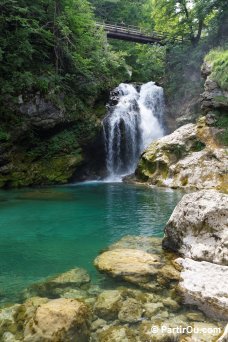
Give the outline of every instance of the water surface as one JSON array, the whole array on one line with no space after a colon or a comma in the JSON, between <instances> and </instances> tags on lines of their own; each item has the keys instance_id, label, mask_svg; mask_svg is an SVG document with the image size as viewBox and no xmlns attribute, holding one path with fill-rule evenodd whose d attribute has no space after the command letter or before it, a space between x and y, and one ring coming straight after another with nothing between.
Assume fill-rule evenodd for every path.
<instances>
[{"instance_id":1,"label":"water surface","mask_svg":"<svg viewBox=\"0 0 228 342\"><path fill-rule=\"evenodd\" d=\"M128 235L162 236L164 226L178 201L182 198L183 193L176 191L161 189L155 189L121 183L104 183L88 182L70 186L35 189L28 189L5 191L0 191L0 303L18 300L20 292L29 285L51 275L68 270L73 267L77 266L86 268L95 281L98 275L93 266L93 261L100 251L123 236Z\"/></svg>"}]
</instances>

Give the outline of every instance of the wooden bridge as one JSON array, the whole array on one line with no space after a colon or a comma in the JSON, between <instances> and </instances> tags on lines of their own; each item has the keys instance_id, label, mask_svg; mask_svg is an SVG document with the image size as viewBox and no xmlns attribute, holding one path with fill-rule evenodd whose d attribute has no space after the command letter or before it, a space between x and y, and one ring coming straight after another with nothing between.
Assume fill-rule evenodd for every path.
<instances>
[{"instance_id":1,"label":"wooden bridge","mask_svg":"<svg viewBox=\"0 0 228 342\"><path fill-rule=\"evenodd\" d=\"M171 39L167 33L159 33L155 31L150 32L145 30L143 30L137 27L128 25L129 26L127 26L123 24L113 24L105 22L101 23L97 23L97 26L103 27L107 34L107 37L120 40L124 40L144 44L152 44L156 43L160 45L165 45L167 41ZM176 39L172 38L173 41L174 40L181 42L181 39L177 38Z\"/></svg>"}]
</instances>

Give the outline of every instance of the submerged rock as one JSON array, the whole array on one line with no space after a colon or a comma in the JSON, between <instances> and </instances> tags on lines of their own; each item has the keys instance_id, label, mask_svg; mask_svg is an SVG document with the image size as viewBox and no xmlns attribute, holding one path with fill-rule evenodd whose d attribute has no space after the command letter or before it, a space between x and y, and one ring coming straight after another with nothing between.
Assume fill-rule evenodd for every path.
<instances>
[{"instance_id":1,"label":"submerged rock","mask_svg":"<svg viewBox=\"0 0 228 342\"><path fill-rule=\"evenodd\" d=\"M136 336L135 332L131 329L125 326L111 326L109 327L100 333L98 335L98 339L95 341L104 342L135 342L139 341Z\"/></svg>"},{"instance_id":2,"label":"submerged rock","mask_svg":"<svg viewBox=\"0 0 228 342\"><path fill-rule=\"evenodd\" d=\"M163 247L179 252L183 256L197 260L203 260L220 264L228 265L228 195L226 195L214 190L202 191L185 195L174 210L165 228L165 236L163 240Z\"/></svg>"},{"instance_id":3,"label":"submerged rock","mask_svg":"<svg viewBox=\"0 0 228 342\"><path fill-rule=\"evenodd\" d=\"M118 277L130 282L143 286L156 276L158 272L158 269L161 265L159 256L150 254L145 252L141 250L133 249L114 249L103 253L96 258L94 262L95 265L100 271L105 272L109 275L113 277Z\"/></svg>"},{"instance_id":4,"label":"submerged rock","mask_svg":"<svg viewBox=\"0 0 228 342\"><path fill-rule=\"evenodd\" d=\"M182 267L181 280L179 284L179 290L183 297L186 304L198 305L199 309L206 313L206 315L222 320L228 320L228 299L227 295L228 291L228 266L223 266L202 261L202 262L195 261L187 258L185 259L180 258L176 260Z\"/></svg>"},{"instance_id":5,"label":"submerged rock","mask_svg":"<svg viewBox=\"0 0 228 342\"><path fill-rule=\"evenodd\" d=\"M2 336L2 337L1 341L4 342L19 342L22 340L18 340L15 336L15 335L10 332L5 332Z\"/></svg>"},{"instance_id":6,"label":"submerged rock","mask_svg":"<svg viewBox=\"0 0 228 342\"><path fill-rule=\"evenodd\" d=\"M123 303L118 315L118 318L121 322L126 323L134 323L138 322L142 319L143 309L141 304L136 300L132 298L127 298Z\"/></svg>"},{"instance_id":7,"label":"submerged rock","mask_svg":"<svg viewBox=\"0 0 228 342\"><path fill-rule=\"evenodd\" d=\"M128 235L123 237L119 240L113 244L108 247L108 250L119 249L134 249L141 250L148 253L157 254L162 254L163 252L161 242L162 238L158 237L138 236Z\"/></svg>"},{"instance_id":8,"label":"submerged rock","mask_svg":"<svg viewBox=\"0 0 228 342\"><path fill-rule=\"evenodd\" d=\"M221 334L222 329L218 326L212 323L195 322L190 325L187 322L180 325L175 322L171 321L165 321L158 323L144 322L140 325L139 330L140 342L149 342L147 341L159 342L215 342ZM183 329L188 329L188 333Z\"/></svg>"},{"instance_id":9,"label":"submerged rock","mask_svg":"<svg viewBox=\"0 0 228 342\"><path fill-rule=\"evenodd\" d=\"M89 320L90 314L87 306L81 302L71 299L55 299L39 306L33 318L27 322L24 333L24 342L47 341L57 342L70 341L76 341L85 342L89 341Z\"/></svg>"},{"instance_id":10,"label":"submerged rock","mask_svg":"<svg viewBox=\"0 0 228 342\"><path fill-rule=\"evenodd\" d=\"M15 338L15 340L20 338L22 336L21 335L18 331L18 324L16 318L16 317L21 309L21 305L17 304L15 304L15 305L1 309L0 312L0 341L4 340L7 341L7 339L11 338L11 339Z\"/></svg>"},{"instance_id":11,"label":"submerged rock","mask_svg":"<svg viewBox=\"0 0 228 342\"><path fill-rule=\"evenodd\" d=\"M147 303L144 305L145 313L145 317L149 318L147 319L152 319L154 315L158 313L162 310L164 309L164 305L160 302L156 303Z\"/></svg>"},{"instance_id":12,"label":"submerged rock","mask_svg":"<svg viewBox=\"0 0 228 342\"><path fill-rule=\"evenodd\" d=\"M99 295L96 301L94 308L94 313L98 316L107 320L116 319L119 311L123 302L122 292L118 290L106 290Z\"/></svg>"},{"instance_id":13,"label":"submerged rock","mask_svg":"<svg viewBox=\"0 0 228 342\"><path fill-rule=\"evenodd\" d=\"M46 296L50 298L54 298L62 296L73 288L77 288L84 284L88 284L90 281L90 277L86 270L79 268L74 268L74 269L53 277L51 277L44 281L39 283L33 284L29 289L29 294L41 296Z\"/></svg>"}]
</instances>

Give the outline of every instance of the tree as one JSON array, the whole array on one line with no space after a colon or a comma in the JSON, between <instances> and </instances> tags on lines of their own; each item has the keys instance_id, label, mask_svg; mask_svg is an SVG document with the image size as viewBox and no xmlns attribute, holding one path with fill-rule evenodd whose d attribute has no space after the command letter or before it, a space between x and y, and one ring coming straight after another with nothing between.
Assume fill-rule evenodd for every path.
<instances>
[{"instance_id":1,"label":"tree","mask_svg":"<svg viewBox=\"0 0 228 342\"><path fill-rule=\"evenodd\" d=\"M19 94L32 93L39 91L43 94L51 93L57 96L62 93L74 96L75 102L79 108L91 103L91 97L95 98L99 92L113 86L120 81L127 73L123 58L121 53L114 53L107 44L104 33L96 25L90 4L85 0L36 0L32 2L28 0L2 0L0 6L0 100L8 102L16 101Z\"/></svg>"},{"instance_id":2,"label":"tree","mask_svg":"<svg viewBox=\"0 0 228 342\"><path fill-rule=\"evenodd\" d=\"M226 0L157 0L153 0L154 9L153 10L153 17L155 21L155 28L159 31L165 31L174 36L188 38L193 45L197 45L202 35L203 36L207 36L210 29L211 22L217 17L221 15L226 9Z\"/></svg>"}]
</instances>

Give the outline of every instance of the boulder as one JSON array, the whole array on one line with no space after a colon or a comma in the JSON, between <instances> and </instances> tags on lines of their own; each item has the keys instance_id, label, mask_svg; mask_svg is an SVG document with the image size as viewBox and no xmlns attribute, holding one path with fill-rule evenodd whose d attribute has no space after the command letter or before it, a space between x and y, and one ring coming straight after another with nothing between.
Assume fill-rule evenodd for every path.
<instances>
[{"instance_id":1,"label":"boulder","mask_svg":"<svg viewBox=\"0 0 228 342\"><path fill-rule=\"evenodd\" d=\"M206 149L197 152L193 152L189 155L179 161L175 164L171 165L169 171L171 177L163 182L164 184L174 188L194 188L199 190L204 189L224 189L227 187L226 182L228 179L227 173L228 163L227 153L225 149L221 148L216 148L212 150L210 149Z\"/></svg>"},{"instance_id":2,"label":"boulder","mask_svg":"<svg viewBox=\"0 0 228 342\"><path fill-rule=\"evenodd\" d=\"M141 250L133 249L112 249L114 250L107 251L103 253L96 258L94 262L99 271L104 272L113 277L118 277L130 282L143 286L156 276L161 265L159 256L150 254L145 252Z\"/></svg>"},{"instance_id":3,"label":"boulder","mask_svg":"<svg viewBox=\"0 0 228 342\"><path fill-rule=\"evenodd\" d=\"M228 319L228 299L227 295L228 291L228 266L222 266L204 261L200 262L186 258L186 259L180 258L176 260L182 267L181 277L181 281L178 286L180 292L184 299L185 304L197 305L199 309L209 316L223 321Z\"/></svg>"},{"instance_id":4,"label":"boulder","mask_svg":"<svg viewBox=\"0 0 228 342\"><path fill-rule=\"evenodd\" d=\"M228 195L219 192L214 190L203 190L201 191L185 195L174 210L165 228L165 236L163 240L163 247L178 252L185 257L191 258L197 260L202 260L223 265L228 265Z\"/></svg>"},{"instance_id":5,"label":"boulder","mask_svg":"<svg viewBox=\"0 0 228 342\"><path fill-rule=\"evenodd\" d=\"M207 117L201 117L196 124L188 124L181 127L172 133L153 142L142 155L135 173L136 181L146 182L150 184L169 187L173 188L208 189L228 190L228 178L227 171L228 165L227 150L223 148L218 140L219 129L211 126L214 119Z\"/></svg>"},{"instance_id":6,"label":"boulder","mask_svg":"<svg viewBox=\"0 0 228 342\"><path fill-rule=\"evenodd\" d=\"M122 294L122 292L118 290L106 290L101 293L98 297L94 306L94 312L97 316L107 320L116 319L121 306L123 301Z\"/></svg>"},{"instance_id":7,"label":"boulder","mask_svg":"<svg viewBox=\"0 0 228 342\"><path fill-rule=\"evenodd\" d=\"M90 313L87 306L83 303L73 299L62 299L64 298L52 300L39 306L33 318L28 321L25 327L23 342L39 342L43 341L58 342L68 341L77 342L85 342L89 341L89 323Z\"/></svg>"},{"instance_id":8,"label":"boulder","mask_svg":"<svg viewBox=\"0 0 228 342\"><path fill-rule=\"evenodd\" d=\"M127 298L123 303L119 312L118 317L119 320L124 323L134 323L138 322L143 319L142 318L143 311L142 306L138 301L132 298Z\"/></svg>"},{"instance_id":9,"label":"boulder","mask_svg":"<svg viewBox=\"0 0 228 342\"><path fill-rule=\"evenodd\" d=\"M169 167L178 161L189 153L196 145L198 140L197 137L197 126L193 124L188 124L181 127L175 131L171 134L161 138L153 142L146 150L142 155L136 170L136 175L139 180L149 181L152 183L157 183L161 181L167 177L169 172Z\"/></svg>"}]
</instances>

